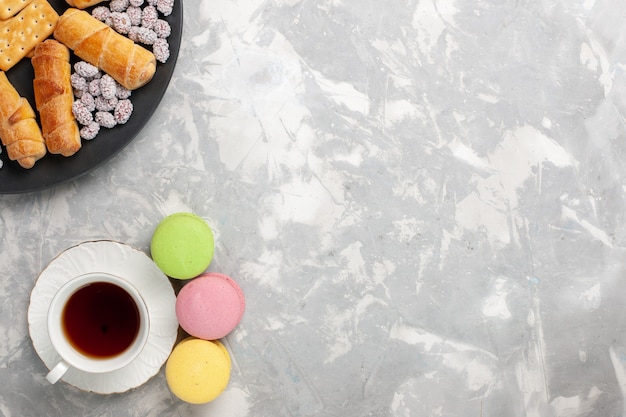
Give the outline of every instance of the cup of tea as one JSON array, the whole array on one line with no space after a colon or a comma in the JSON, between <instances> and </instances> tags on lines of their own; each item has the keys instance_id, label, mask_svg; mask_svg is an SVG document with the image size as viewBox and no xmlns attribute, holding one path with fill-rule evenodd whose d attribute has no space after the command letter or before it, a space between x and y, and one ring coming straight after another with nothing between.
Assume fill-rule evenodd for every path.
<instances>
[{"instance_id":1,"label":"cup of tea","mask_svg":"<svg viewBox=\"0 0 626 417\"><path fill-rule=\"evenodd\" d=\"M75 277L62 286L53 297L48 312L47 320L49 337L54 348L61 358L60 362L45 376L50 383L56 383L70 367L89 373L103 373L117 370L131 363L141 352L147 341L150 326L147 306L137 289L125 279L108 273L94 272Z\"/></svg>"}]
</instances>

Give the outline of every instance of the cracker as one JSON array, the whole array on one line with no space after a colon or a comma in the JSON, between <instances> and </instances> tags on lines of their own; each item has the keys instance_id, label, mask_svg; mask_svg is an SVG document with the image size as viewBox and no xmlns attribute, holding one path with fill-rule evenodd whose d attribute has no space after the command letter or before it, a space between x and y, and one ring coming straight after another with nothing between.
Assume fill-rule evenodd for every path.
<instances>
[{"instance_id":1,"label":"cracker","mask_svg":"<svg viewBox=\"0 0 626 417\"><path fill-rule=\"evenodd\" d=\"M33 0L15 16L0 23L0 70L7 71L15 65L25 56L38 44L42 42L54 32L59 16L49 3L45 0Z\"/></svg>"},{"instance_id":2,"label":"cracker","mask_svg":"<svg viewBox=\"0 0 626 417\"><path fill-rule=\"evenodd\" d=\"M29 4L33 0L2 0L0 3L0 20L5 20L10 18L14 16L21 10Z\"/></svg>"}]
</instances>

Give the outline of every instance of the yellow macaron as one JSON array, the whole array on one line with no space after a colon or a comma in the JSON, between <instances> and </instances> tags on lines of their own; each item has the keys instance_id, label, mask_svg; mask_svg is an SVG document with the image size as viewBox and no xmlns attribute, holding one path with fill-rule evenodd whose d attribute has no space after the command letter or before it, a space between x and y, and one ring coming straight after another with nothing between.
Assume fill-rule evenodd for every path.
<instances>
[{"instance_id":1,"label":"yellow macaron","mask_svg":"<svg viewBox=\"0 0 626 417\"><path fill-rule=\"evenodd\" d=\"M211 341L190 337L180 342L173 350L167 362L165 371L167 383L172 393L182 400L192 404L202 404L210 402L219 396L225 390L230 378L231 360L228 352L222 343L218 341Z\"/></svg>"}]
</instances>

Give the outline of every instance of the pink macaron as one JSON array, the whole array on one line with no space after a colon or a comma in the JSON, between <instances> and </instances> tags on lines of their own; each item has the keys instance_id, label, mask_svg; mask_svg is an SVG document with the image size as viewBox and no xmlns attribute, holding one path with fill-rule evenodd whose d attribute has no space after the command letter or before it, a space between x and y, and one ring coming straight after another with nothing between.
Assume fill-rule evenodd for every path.
<instances>
[{"instance_id":1,"label":"pink macaron","mask_svg":"<svg viewBox=\"0 0 626 417\"><path fill-rule=\"evenodd\" d=\"M225 274L211 272L202 274L187 283L178 293L176 301L176 313L179 324L187 333L198 338L208 340L216 340L222 338L232 331L241 321L245 308L245 300L242 290L236 282Z\"/></svg>"}]
</instances>

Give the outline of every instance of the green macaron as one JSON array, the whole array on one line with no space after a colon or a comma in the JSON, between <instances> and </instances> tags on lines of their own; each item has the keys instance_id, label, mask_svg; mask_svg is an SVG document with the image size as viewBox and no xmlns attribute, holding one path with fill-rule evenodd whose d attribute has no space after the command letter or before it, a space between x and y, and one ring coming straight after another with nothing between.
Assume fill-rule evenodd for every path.
<instances>
[{"instance_id":1,"label":"green macaron","mask_svg":"<svg viewBox=\"0 0 626 417\"><path fill-rule=\"evenodd\" d=\"M209 225L201 218L195 214L182 212L170 215L163 219L156 228L151 241L151 255L154 262L167 276L177 279L188 279L196 277L205 271L213 258L214 250L214 240L213 233Z\"/></svg>"}]
</instances>

